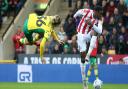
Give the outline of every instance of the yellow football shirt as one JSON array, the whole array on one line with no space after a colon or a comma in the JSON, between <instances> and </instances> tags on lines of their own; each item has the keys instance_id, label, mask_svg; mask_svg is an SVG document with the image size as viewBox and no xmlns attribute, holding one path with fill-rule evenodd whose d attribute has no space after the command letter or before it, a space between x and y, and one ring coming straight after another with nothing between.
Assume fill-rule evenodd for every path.
<instances>
[{"instance_id":1,"label":"yellow football shirt","mask_svg":"<svg viewBox=\"0 0 128 89\"><path fill-rule=\"evenodd\" d=\"M28 30L34 30L39 29L43 29L43 30L51 32L53 29L52 20L53 16L39 16L34 13L33 13L29 15L28 20Z\"/></svg>"}]
</instances>

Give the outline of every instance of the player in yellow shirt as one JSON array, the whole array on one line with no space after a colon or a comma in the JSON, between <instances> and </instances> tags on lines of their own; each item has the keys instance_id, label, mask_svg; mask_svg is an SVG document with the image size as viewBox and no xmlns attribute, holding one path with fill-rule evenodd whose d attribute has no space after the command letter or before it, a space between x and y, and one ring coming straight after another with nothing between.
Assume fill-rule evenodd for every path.
<instances>
[{"instance_id":1,"label":"player in yellow shirt","mask_svg":"<svg viewBox=\"0 0 128 89\"><path fill-rule=\"evenodd\" d=\"M36 13L29 14L29 15L24 24L23 33L24 31L25 37L25 38L20 39L20 41L22 44L31 45L37 43L35 42L42 38L42 40L40 44L40 57L43 63L45 63L45 59L43 57L44 49L46 41L52 36L55 40L61 44L63 44L63 40L62 42L57 35L54 30L54 26L55 26L61 23L60 15L59 17L58 15L52 16L43 16L41 12L40 14L41 11L37 11ZM33 33L36 33L36 36L33 37Z\"/></svg>"}]
</instances>

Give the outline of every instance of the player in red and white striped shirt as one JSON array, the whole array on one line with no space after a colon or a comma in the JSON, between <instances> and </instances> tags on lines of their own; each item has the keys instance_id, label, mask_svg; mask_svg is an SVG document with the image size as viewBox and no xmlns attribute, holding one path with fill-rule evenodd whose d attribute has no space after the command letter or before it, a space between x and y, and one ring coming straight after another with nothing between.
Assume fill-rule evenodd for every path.
<instances>
[{"instance_id":1,"label":"player in red and white striped shirt","mask_svg":"<svg viewBox=\"0 0 128 89\"><path fill-rule=\"evenodd\" d=\"M102 33L102 22L101 18L102 20L101 16L102 18L101 14L102 8L99 6L97 6L93 9L95 10L87 9L81 9L76 12L74 16L74 18L81 17L81 20L78 26L77 31L78 32L77 37L78 48L80 52L81 56L81 68L82 76L83 84L85 80L85 58L88 62L88 60L93 49L96 48L97 35ZM87 43L90 42L90 44L89 48L88 53L86 52L87 50ZM88 85L84 84L84 88L87 89L87 86ZM85 54L87 53L87 55Z\"/></svg>"}]
</instances>

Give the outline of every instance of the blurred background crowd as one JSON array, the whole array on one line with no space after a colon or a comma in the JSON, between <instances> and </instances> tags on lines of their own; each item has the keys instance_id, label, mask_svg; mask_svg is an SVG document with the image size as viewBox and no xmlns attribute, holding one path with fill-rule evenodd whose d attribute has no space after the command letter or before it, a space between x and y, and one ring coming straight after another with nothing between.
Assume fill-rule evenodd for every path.
<instances>
[{"instance_id":1,"label":"blurred background crowd","mask_svg":"<svg viewBox=\"0 0 128 89\"><path fill-rule=\"evenodd\" d=\"M92 9L97 5L99 5L103 7L103 14L102 12L103 18L103 30L102 35L98 37L98 43L99 45L98 50L98 54L128 54L128 0L64 0L68 2L67 3L69 10L69 12L66 17L63 23L60 25L59 30L57 33L61 39L65 41L65 44L63 45L58 44L57 42L52 39L50 40L46 43L45 52L47 54L77 54L79 53L77 49L76 34L77 33L76 31L79 21L80 20L75 21L75 20L73 17L73 16L77 10L87 8ZM15 13L18 12L19 8L23 5L20 3L24 0L12 0L6 1L8 0L3 0L3 3L5 3L5 5L3 5L3 9L0 7L2 9L1 12L0 18L4 16L9 14L10 12L15 11ZM21 36L21 37L23 36L21 30L18 30L18 31L16 34L13 38L14 43L18 45L14 47L17 49L20 50L21 53L24 52L25 47L21 45L20 46L18 41L15 41L16 37L15 36ZM37 53L39 53L39 47L37 47L36 52ZM6 8L6 3L8 8L9 6L9 9ZM10 11L7 13L8 9ZM20 29L20 28L21 27L17 28ZM5 6L5 10L4 8ZM15 1L17 2L14 2Z\"/></svg>"},{"instance_id":2,"label":"blurred background crowd","mask_svg":"<svg viewBox=\"0 0 128 89\"><path fill-rule=\"evenodd\" d=\"M11 16L15 17L24 4L26 0L0 0L0 29L2 27L2 23L6 20L9 20L7 19Z\"/></svg>"}]
</instances>

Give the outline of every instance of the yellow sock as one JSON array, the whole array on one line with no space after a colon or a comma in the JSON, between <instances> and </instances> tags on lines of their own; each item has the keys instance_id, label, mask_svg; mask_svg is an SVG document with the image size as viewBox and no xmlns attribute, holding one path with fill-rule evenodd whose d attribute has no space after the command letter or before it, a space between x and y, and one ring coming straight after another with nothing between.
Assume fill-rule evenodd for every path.
<instances>
[{"instance_id":1,"label":"yellow sock","mask_svg":"<svg viewBox=\"0 0 128 89\"><path fill-rule=\"evenodd\" d=\"M87 73L86 81L88 81L91 74L91 69L89 69Z\"/></svg>"},{"instance_id":2,"label":"yellow sock","mask_svg":"<svg viewBox=\"0 0 128 89\"><path fill-rule=\"evenodd\" d=\"M96 78L97 80L98 78L98 69L96 68L95 67L94 71Z\"/></svg>"}]
</instances>

